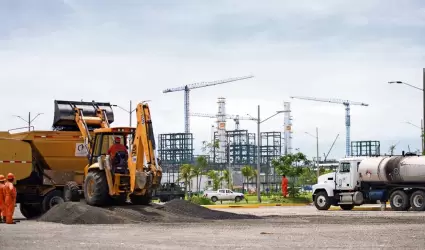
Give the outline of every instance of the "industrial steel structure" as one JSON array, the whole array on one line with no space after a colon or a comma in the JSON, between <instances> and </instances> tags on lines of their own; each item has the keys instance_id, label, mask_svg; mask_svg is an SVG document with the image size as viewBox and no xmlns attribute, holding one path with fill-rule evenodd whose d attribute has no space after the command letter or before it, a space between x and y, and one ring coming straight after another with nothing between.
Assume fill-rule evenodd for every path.
<instances>
[{"instance_id":1,"label":"industrial steel structure","mask_svg":"<svg viewBox=\"0 0 425 250\"><path fill-rule=\"evenodd\" d=\"M185 129L185 133L189 133L190 131L189 114L189 104L190 106L189 97L189 93L191 89L201 88L206 87L232 82L246 79L254 77L251 75L249 76L233 78L232 78L210 82L203 82L191 84L179 87L173 88L171 88L163 90L163 93L167 93L179 91L185 91L184 100L184 109Z\"/></svg>"},{"instance_id":2,"label":"industrial steel structure","mask_svg":"<svg viewBox=\"0 0 425 250\"><path fill-rule=\"evenodd\" d=\"M189 164L193 163L194 159L193 136L191 133L171 133L169 134L159 134L158 139L158 155L161 161L163 169L178 167L183 164Z\"/></svg>"},{"instance_id":3,"label":"industrial steel structure","mask_svg":"<svg viewBox=\"0 0 425 250\"><path fill-rule=\"evenodd\" d=\"M351 156L380 156L380 141L352 141L351 144Z\"/></svg>"},{"instance_id":4,"label":"industrial steel structure","mask_svg":"<svg viewBox=\"0 0 425 250\"><path fill-rule=\"evenodd\" d=\"M298 97L294 96L290 98L293 98L307 100L315 101L332 103L343 104L345 107L346 113L345 117L346 131L346 156L350 156L350 128L351 124L350 119L350 105L370 106L367 104L359 102L355 102L347 100L335 99L311 98L313 97Z\"/></svg>"}]
</instances>

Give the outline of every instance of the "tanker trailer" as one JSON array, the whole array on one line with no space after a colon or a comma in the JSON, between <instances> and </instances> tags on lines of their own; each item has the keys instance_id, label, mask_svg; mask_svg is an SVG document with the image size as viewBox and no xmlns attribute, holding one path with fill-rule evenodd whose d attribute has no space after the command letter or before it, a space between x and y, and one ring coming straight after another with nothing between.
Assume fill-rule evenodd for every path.
<instances>
[{"instance_id":1,"label":"tanker trailer","mask_svg":"<svg viewBox=\"0 0 425 250\"><path fill-rule=\"evenodd\" d=\"M399 211L406 211L410 209L417 211L425 211L425 156L407 155L399 156L386 156L359 158L347 158L340 160L339 167L336 172L320 176L317 184L313 186L313 198L316 208L320 210L327 210L332 205L341 207L342 209L349 210L356 206L364 204L376 204L378 201L385 202L389 201L392 210Z\"/></svg>"},{"instance_id":2,"label":"tanker trailer","mask_svg":"<svg viewBox=\"0 0 425 250\"><path fill-rule=\"evenodd\" d=\"M106 114L109 124L114 121L113 112L110 103L55 101L55 109L53 127L53 131L31 131L20 133L0 133L0 173L5 175L10 172L15 174L17 194L17 201L20 205L21 213L27 218L37 217L49 210L52 206L68 200L80 190L83 182L84 169L88 161L87 149L82 135L75 120L75 116L72 112L76 107L82 110L85 120L95 120L100 107ZM91 135L93 130L100 127L93 122L86 122Z\"/></svg>"}]
</instances>

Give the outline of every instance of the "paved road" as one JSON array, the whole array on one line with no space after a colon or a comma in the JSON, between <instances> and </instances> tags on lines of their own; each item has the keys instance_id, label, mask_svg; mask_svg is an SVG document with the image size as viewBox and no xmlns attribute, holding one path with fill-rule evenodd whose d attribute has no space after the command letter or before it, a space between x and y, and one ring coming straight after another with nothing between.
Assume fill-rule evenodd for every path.
<instances>
[{"instance_id":1,"label":"paved road","mask_svg":"<svg viewBox=\"0 0 425 250\"><path fill-rule=\"evenodd\" d=\"M23 249L162 249L300 249L425 249L425 240L422 234L425 230L425 213L415 212L367 211L318 211L313 207L270 207L247 209L242 208L232 209L219 209L239 213L247 213L269 217L263 220L221 221L210 223L165 224L109 225L67 225L29 221L22 221L15 225L0 224L0 241L2 250ZM17 212L16 217L20 217Z\"/></svg>"}]
</instances>

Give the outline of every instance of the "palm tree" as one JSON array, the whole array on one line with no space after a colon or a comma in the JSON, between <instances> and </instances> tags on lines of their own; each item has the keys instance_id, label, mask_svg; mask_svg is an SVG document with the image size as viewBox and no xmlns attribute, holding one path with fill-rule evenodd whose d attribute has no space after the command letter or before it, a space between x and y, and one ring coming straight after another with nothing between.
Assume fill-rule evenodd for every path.
<instances>
[{"instance_id":1,"label":"palm tree","mask_svg":"<svg viewBox=\"0 0 425 250\"><path fill-rule=\"evenodd\" d=\"M192 165L188 164L184 164L180 167L180 171L179 181L184 181L185 187L185 196L187 196L188 186L190 190L190 184L192 176Z\"/></svg>"},{"instance_id":2,"label":"palm tree","mask_svg":"<svg viewBox=\"0 0 425 250\"><path fill-rule=\"evenodd\" d=\"M223 177L218 175L217 171L211 170L209 171L208 171L207 175L213 182L213 189L216 190L219 188L221 181L222 183Z\"/></svg>"},{"instance_id":3,"label":"palm tree","mask_svg":"<svg viewBox=\"0 0 425 250\"><path fill-rule=\"evenodd\" d=\"M197 158L197 166L199 169L199 182L197 183L198 187L198 192L200 192L200 188L202 179L202 175L203 175L206 168L207 168L208 164L207 160L205 156L201 156ZM197 176L198 178L198 175Z\"/></svg>"},{"instance_id":4,"label":"palm tree","mask_svg":"<svg viewBox=\"0 0 425 250\"><path fill-rule=\"evenodd\" d=\"M225 181L227 185L227 188L232 189L231 184L232 184L231 181L231 175L229 171L230 170L224 170L223 173L223 178Z\"/></svg>"},{"instance_id":5,"label":"palm tree","mask_svg":"<svg viewBox=\"0 0 425 250\"><path fill-rule=\"evenodd\" d=\"M250 178L253 174L253 170L251 166L245 166L241 168L241 172L244 177L245 177L246 181L246 183L248 183Z\"/></svg>"}]
</instances>

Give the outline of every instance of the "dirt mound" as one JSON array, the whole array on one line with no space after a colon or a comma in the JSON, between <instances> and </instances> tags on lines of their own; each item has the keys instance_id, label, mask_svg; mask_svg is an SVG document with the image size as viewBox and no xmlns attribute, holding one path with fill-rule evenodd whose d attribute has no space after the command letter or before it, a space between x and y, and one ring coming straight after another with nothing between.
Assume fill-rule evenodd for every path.
<instances>
[{"instance_id":1,"label":"dirt mound","mask_svg":"<svg viewBox=\"0 0 425 250\"><path fill-rule=\"evenodd\" d=\"M214 220L235 219L258 219L259 217L253 215L243 214L238 214L227 212L212 210L198 205L184 200L179 200L175 199L168 202L163 205L165 211L176 214L181 215L198 218Z\"/></svg>"},{"instance_id":2,"label":"dirt mound","mask_svg":"<svg viewBox=\"0 0 425 250\"><path fill-rule=\"evenodd\" d=\"M59 223L68 224L117 224L132 223L131 218L126 218L118 215L112 211L97 207L87 205L87 204L76 202L64 202L66 203L59 204L53 207L39 218L38 221Z\"/></svg>"},{"instance_id":3,"label":"dirt mound","mask_svg":"<svg viewBox=\"0 0 425 250\"><path fill-rule=\"evenodd\" d=\"M184 200L173 200L163 205L153 204L149 206L140 206L132 205L113 207L100 207L90 206L82 202L66 202L55 206L48 211L38 219L38 221L59 223L66 224L117 224L162 222L163 223L179 223L198 222L208 220L241 219L253 219L260 218L252 215L245 215L211 210Z\"/></svg>"}]
</instances>

